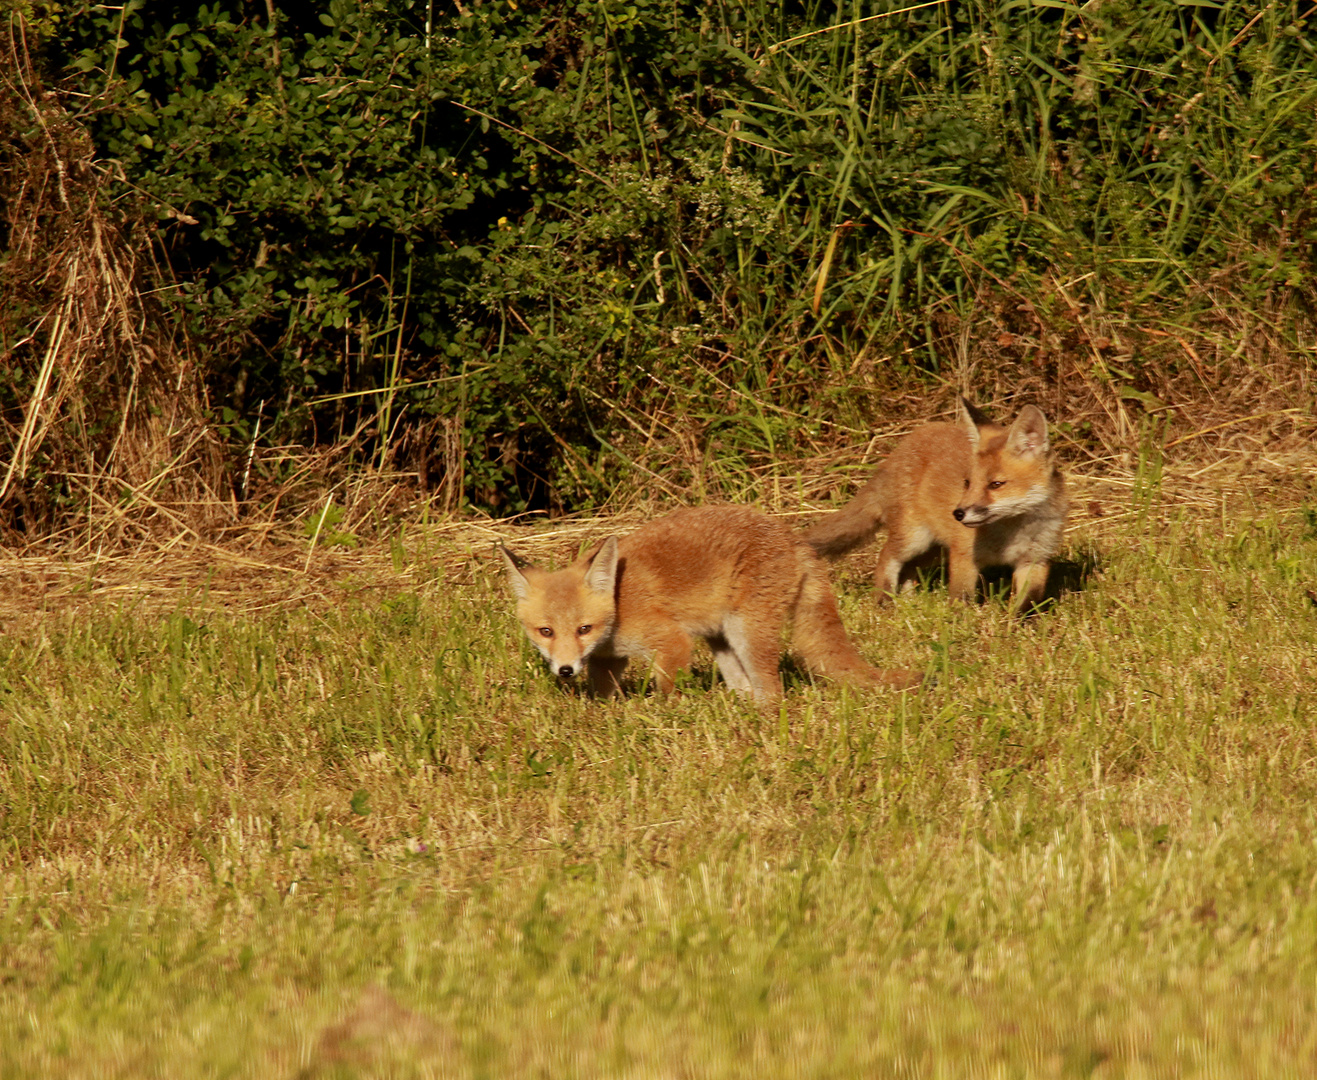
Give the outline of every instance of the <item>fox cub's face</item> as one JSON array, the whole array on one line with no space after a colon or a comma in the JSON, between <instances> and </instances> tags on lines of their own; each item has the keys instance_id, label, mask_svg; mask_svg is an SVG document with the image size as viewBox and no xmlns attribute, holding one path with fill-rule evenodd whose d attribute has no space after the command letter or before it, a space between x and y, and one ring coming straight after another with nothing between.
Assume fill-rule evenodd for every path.
<instances>
[{"instance_id":1,"label":"fox cub's face","mask_svg":"<svg viewBox=\"0 0 1317 1080\"><path fill-rule=\"evenodd\" d=\"M1042 412L1032 405L1025 407L1007 433L994 435L980 431L979 425L987 419L962 400L960 412L961 425L969 437L973 454L970 474L965 478L964 492L952 516L968 527L978 527L1006 518L1025 514L1049 501L1052 471L1049 459L1049 442L1046 421Z\"/></svg>"},{"instance_id":2,"label":"fox cub's face","mask_svg":"<svg viewBox=\"0 0 1317 1080\"><path fill-rule=\"evenodd\" d=\"M555 572L544 571L531 565L504 546L500 545L512 591L517 600L517 614L529 638L542 653L554 674L566 678L580 674L589 654L611 636L616 614L615 591L617 572L617 539L611 536L591 558Z\"/></svg>"}]
</instances>

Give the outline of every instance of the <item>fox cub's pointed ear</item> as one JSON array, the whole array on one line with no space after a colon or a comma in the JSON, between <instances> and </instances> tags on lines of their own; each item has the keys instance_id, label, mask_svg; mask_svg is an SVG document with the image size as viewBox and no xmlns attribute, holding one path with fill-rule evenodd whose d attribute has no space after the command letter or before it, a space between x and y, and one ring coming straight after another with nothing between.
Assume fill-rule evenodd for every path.
<instances>
[{"instance_id":1,"label":"fox cub's pointed ear","mask_svg":"<svg viewBox=\"0 0 1317 1080\"><path fill-rule=\"evenodd\" d=\"M525 600L527 593L528 583L523 571L531 565L504 545L498 543L497 548L504 560L511 589L518 600Z\"/></svg>"},{"instance_id":2,"label":"fox cub's pointed ear","mask_svg":"<svg viewBox=\"0 0 1317 1080\"><path fill-rule=\"evenodd\" d=\"M616 537L609 537L604 542L592 559L585 575L586 586L593 591L612 595L615 590L618 558Z\"/></svg>"},{"instance_id":3,"label":"fox cub's pointed ear","mask_svg":"<svg viewBox=\"0 0 1317 1080\"><path fill-rule=\"evenodd\" d=\"M977 450L980 440L979 426L993 423L990 419L962 395L958 401L957 415L959 424L969 438L971 446Z\"/></svg>"},{"instance_id":4,"label":"fox cub's pointed ear","mask_svg":"<svg viewBox=\"0 0 1317 1080\"><path fill-rule=\"evenodd\" d=\"M1007 445L1010 451L1021 456L1047 454L1050 445L1046 420L1044 415L1036 406L1030 405L1024 408L1010 429Z\"/></svg>"},{"instance_id":5,"label":"fox cub's pointed ear","mask_svg":"<svg viewBox=\"0 0 1317 1080\"><path fill-rule=\"evenodd\" d=\"M988 426L994 423L991 417L978 408L966 397L962 395L959 399L959 405L963 423L965 418L975 426Z\"/></svg>"}]
</instances>

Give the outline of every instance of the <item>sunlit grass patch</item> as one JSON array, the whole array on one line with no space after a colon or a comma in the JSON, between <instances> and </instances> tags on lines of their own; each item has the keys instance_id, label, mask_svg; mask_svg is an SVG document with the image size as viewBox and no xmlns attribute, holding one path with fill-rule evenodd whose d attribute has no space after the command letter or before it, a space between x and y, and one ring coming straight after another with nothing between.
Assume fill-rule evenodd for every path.
<instances>
[{"instance_id":1,"label":"sunlit grass patch","mask_svg":"<svg viewBox=\"0 0 1317 1080\"><path fill-rule=\"evenodd\" d=\"M1133 1075L1302 1073L1314 1054L1317 752L1311 727L1317 537L1303 508L1260 508L1223 527L1205 510L1155 499L1101 519L1078 517L1066 555L1089 567L1046 613L1017 620L1000 598L953 606L937 582L875 605L869 550L836 570L843 620L869 660L925 668L936 678L916 694L865 692L791 675L782 707L765 711L720 686L706 659L678 694L593 701L554 680L515 626L498 566L434 541L407 550L264 609L227 609L198 593L165 605L90 601L10 618L0 673L0 835L2 855L0 1058L8 1075L580 1075Z\"/></svg>"}]
</instances>

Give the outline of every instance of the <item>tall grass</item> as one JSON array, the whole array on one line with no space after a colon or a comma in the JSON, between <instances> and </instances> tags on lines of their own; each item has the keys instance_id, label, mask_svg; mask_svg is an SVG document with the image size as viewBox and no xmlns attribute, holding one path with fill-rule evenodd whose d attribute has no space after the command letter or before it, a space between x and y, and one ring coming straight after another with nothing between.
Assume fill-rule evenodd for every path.
<instances>
[{"instance_id":1,"label":"tall grass","mask_svg":"<svg viewBox=\"0 0 1317 1080\"><path fill-rule=\"evenodd\" d=\"M843 221L859 224L832 263L830 302L820 314L861 329L945 306L964 318L985 289L1036 295L1057 263L1062 281L1074 279L1086 304L1100 306L1105 291L1127 304L1175 303L1249 252L1285 263L1293 259L1291 221L1305 216L1302 131L1317 95L1303 5L1189 7L1173 4L907 5L884 12L836 11L833 27L793 36L768 5L747 8L747 52L760 57L754 95L735 100L724 117L739 124L741 160L780 170L808 190L810 215L796 243L816 269ZM1248 281L1234 276L1235 300L1265 308L1281 282L1298 285L1289 268ZM927 339L934 364L950 358L929 325Z\"/></svg>"}]
</instances>

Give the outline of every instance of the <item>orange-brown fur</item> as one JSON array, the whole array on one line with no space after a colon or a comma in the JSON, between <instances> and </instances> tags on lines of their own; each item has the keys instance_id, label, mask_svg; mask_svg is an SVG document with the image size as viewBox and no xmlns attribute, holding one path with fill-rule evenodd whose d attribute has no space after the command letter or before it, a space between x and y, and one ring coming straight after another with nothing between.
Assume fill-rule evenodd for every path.
<instances>
[{"instance_id":1,"label":"orange-brown fur","mask_svg":"<svg viewBox=\"0 0 1317 1080\"><path fill-rule=\"evenodd\" d=\"M1035 604L1043 598L1052 555L1059 544L1068 505L1063 477L1051 458L1045 416L1035 407L1027 406L1009 429L997 425L961 398L958 423L929 423L904 436L884 463L849 504L815 524L803 534L804 541L826 558L835 559L873 538L880 526L887 527L887 537L874 573L880 597L897 592L903 568L936 545L948 551L948 592L964 600L973 597L980 570L993 565L1012 566L1014 607Z\"/></svg>"},{"instance_id":2,"label":"orange-brown fur","mask_svg":"<svg viewBox=\"0 0 1317 1080\"><path fill-rule=\"evenodd\" d=\"M778 667L786 621L793 619L792 647L811 672L866 686L911 687L920 681L912 671L880 671L863 660L845 635L824 566L788 527L746 507L723 506L685 509L654 521L620 539L610 537L569 567L553 572L537 569L502 547L520 621L555 672L565 678L587 670L592 691L605 697L616 691L629 658L647 658L660 690L672 690L674 674L690 665L694 637L706 639L727 685L765 702L778 699L782 691Z\"/></svg>"}]
</instances>

